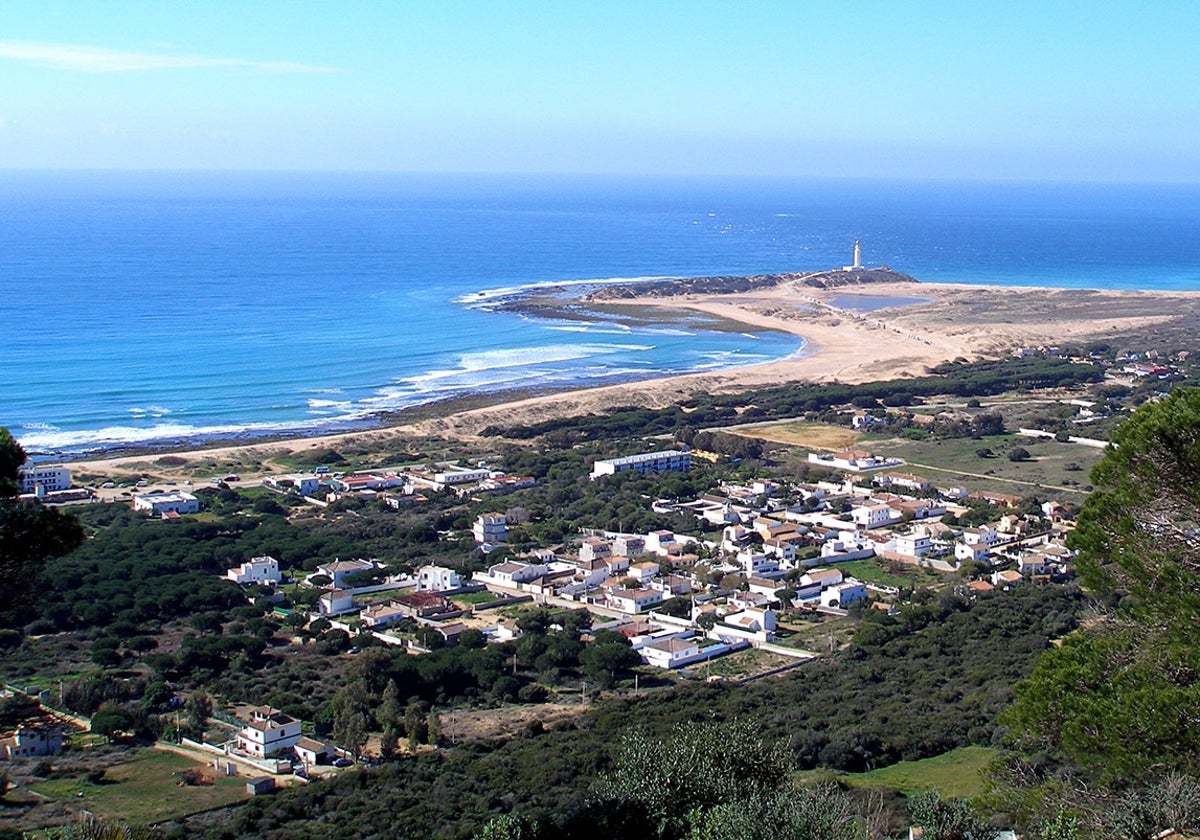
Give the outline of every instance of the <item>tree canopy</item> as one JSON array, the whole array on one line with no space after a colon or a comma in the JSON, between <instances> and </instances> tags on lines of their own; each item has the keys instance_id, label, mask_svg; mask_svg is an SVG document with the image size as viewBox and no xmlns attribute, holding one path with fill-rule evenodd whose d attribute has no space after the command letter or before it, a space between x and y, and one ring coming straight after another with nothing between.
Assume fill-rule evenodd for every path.
<instances>
[{"instance_id":1,"label":"tree canopy","mask_svg":"<svg viewBox=\"0 0 1200 840\"><path fill-rule=\"evenodd\" d=\"M1200 505L1200 389L1178 389L1163 400L1143 406L1113 434L1113 446L1091 474L1098 488L1083 505L1070 545L1079 550L1078 566L1083 583L1120 606L1043 655L1030 679L1016 687L1017 702L1007 715L1020 746L1031 752L1059 754L1084 770L1117 785L1168 771L1200 773L1200 734L1193 713L1200 703Z\"/></svg>"},{"instance_id":2,"label":"tree canopy","mask_svg":"<svg viewBox=\"0 0 1200 840\"><path fill-rule=\"evenodd\" d=\"M0 612L6 611L23 602L27 602L31 584L48 558L64 554L79 546L83 540L82 527L76 519L38 502L24 502L19 499L19 469L26 457L23 449L6 428L0 426Z\"/></svg>"}]
</instances>

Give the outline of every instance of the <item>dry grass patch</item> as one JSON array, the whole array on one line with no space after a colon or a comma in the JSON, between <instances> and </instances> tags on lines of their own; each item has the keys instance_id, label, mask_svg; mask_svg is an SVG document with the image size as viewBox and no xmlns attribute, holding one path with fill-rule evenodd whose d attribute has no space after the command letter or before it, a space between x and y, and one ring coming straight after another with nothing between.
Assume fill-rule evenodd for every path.
<instances>
[{"instance_id":1,"label":"dry grass patch","mask_svg":"<svg viewBox=\"0 0 1200 840\"><path fill-rule=\"evenodd\" d=\"M860 433L844 427L803 421L785 421L783 422L748 425L722 430L729 433L764 440L770 442L822 450L840 451L854 446L861 437Z\"/></svg>"}]
</instances>

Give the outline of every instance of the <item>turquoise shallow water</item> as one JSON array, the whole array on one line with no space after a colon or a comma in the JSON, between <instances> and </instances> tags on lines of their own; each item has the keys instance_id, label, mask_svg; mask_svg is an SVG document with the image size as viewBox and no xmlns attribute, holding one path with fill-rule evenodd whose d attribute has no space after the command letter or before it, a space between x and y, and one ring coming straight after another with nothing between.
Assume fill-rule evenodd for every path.
<instances>
[{"instance_id":1,"label":"turquoise shallow water","mask_svg":"<svg viewBox=\"0 0 1200 840\"><path fill-rule=\"evenodd\" d=\"M925 280L1113 288L1200 289L1200 187L909 182L176 173L0 173L0 419L32 450L60 453L150 440L257 434L364 424L376 413L474 392L601 383L782 358L800 349L792 336L712 332L699 323L625 324L602 320L554 322L487 310L488 292L567 281L810 270L845 264L857 238L867 264L885 264Z\"/></svg>"}]
</instances>

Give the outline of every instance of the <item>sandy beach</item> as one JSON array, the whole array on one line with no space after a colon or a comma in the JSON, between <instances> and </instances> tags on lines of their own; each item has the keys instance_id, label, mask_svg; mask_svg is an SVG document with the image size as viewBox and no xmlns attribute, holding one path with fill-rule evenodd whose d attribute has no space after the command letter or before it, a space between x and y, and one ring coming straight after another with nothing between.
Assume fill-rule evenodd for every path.
<instances>
[{"instance_id":1,"label":"sandy beach","mask_svg":"<svg viewBox=\"0 0 1200 840\"><path fill-rule=\"evenodd\" d=\"M260 473L281 471L273 460L310 449L343 446L369 447L390 440L434 436L470 442L487 426L538 422L553 417L589 415L617 406L665 407L698 392L721 393L789 383L860 382L924 375L927 367L958 358L1000 357L1021 348L1104 340L1123 348L1144 349L1149 340L1158 351L1177 352L1200 323L1200 293L1128 292L942 284L920 282L816 289L794 283L740 294L631 298L609 306L695 310L757 328L785 331L804 338L806 347L794 357L760 365L565 392L507 402L416 421L372 430L172 453L184 462L161 464L162 452L73 462L76 473L103 475L147 471L166 480L219 474L226 463L260 462ZM870 310L855 303L856 296L873 306L882 298L922 301Z\"/></svg>"}]
</instances>

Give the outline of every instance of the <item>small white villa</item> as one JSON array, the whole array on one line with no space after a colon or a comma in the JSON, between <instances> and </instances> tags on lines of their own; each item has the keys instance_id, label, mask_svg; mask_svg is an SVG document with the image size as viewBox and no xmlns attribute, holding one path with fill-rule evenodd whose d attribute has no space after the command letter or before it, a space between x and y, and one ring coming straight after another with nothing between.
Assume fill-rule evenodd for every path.
<instances>
[{"instance_id":1,"label":"small white villa","mask_svg":"<svg viewBox=\"0 0 1200 840\"><path fill-rule=\"evenodd\" d=\"M242 563L239 567L228 570L225 577L241 585L260 584L279 584L282 580L278 560L270 556L259 556Z\"/></svg>"}]
</instances>

